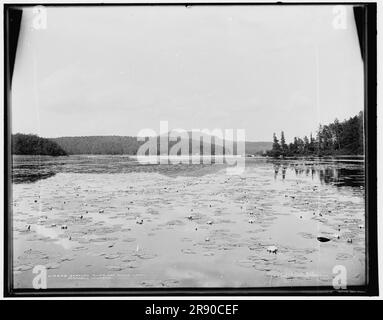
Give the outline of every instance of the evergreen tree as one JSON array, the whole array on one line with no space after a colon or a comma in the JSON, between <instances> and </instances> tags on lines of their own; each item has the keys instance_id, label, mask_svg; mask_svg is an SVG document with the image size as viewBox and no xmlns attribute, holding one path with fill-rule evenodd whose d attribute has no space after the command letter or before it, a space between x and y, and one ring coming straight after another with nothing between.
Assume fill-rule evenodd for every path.
<instances>
[{"instance_id":1,"label":"evergreen tree","mask_svg":"<svg viewBox=\"0 0 383 320\"><path fill-rule=\"evenodd\" d=\"M281 148L278 140L275 133L273 133L273 143L271 153L270 155L274 157L277 157L281 155Z\"/></svg>"},{"instance_id":2,"label":"evergreen tree","mask_svg":"<svg viewBox=\"0 0 383 320\"><path fill-rule=\"evenodd\" d=\"M286 155L288 150L288 149L287 145L285 141L284 133L282 130L281 132L280 147L283 155Z\"/></svg>"},{"instance_id":3,"label":"evergreen tree","mask_svg":"<svg viewBox=\"0 0 383 320\"><path fill-rule=\"evenodd\" d=\"M303 153L305 154L309 154L309 140L307 136L304 136L303 143Z\"/></svg>"},{"instance_id":4,"label":"evergreen tree","mask_svg":"<svg viewBox=\"0 0 383 320\"><path fill-rule=\"evenodd\" d=\"M323 145L322 130L322 125L319 125L319 129L317 133L316 144L316 151L318 155L321 155L323 149Z\"/></svg>"},{"instance_id":5,"label":"evergreen tree","mask_svg":"<svg viewBox=\"0 0 383 320\"><path fill-rule=\"evenodd\" d=\"M309 148L309 153L311 154L315 153L315 139L313 137L312 133L310 133L310 137L309 146L308 150Z\"/></svg>"}]
</instances>

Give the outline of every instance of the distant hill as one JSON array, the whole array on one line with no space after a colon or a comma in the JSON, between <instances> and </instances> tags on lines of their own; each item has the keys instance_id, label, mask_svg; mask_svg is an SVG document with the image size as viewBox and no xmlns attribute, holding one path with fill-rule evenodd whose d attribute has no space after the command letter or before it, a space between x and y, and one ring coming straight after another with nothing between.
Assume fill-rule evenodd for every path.
<instances>
[{"instance_id":1,"label":"distant hill","mask_svg":"<svg viewBox=\"0 0 383 320\"><path fill-rule=\"evenodd\" d=\"M13 135L12 136L11 140L12 154L19 155L39 155L62 156L67 155L67 153L55 142L49 139L38 137L37 135L23 134L18 133Z\"/></svg>"},{"instance_id":2,"label":"distant hill","mask_svg":"<svg viewBox=\"0 0 383 320\"><path fill-rule=\"evenodd\" d=\"M138 141L137 137L127 136L80 136L76 137L63 137L50 139L55 142L69 154L113 154L117 155L119 154L136 155L139 147L146 142L142 141ZM273 143L269 142L246 142L245 146L246 150L246 154L258 154L271 149ZM190 138L189 141L189 146L190 154L199 154L203 153L202 150L207 147L207 143L200 142L199 147L197 143ZM220 148L218 153L222 154L223 147L222 146L222 142L217 141L217 148ZM215 148L215 139L212 139L210 145L213 155ZM169 149L177 143L178 142L169 142ZM159 154L159 140L157 136L157 148ZM236 148L234 143L234 145L234 151Z\"/></svg>"},{"instance_id":3,"label":"distant hill","mask_svg":"<svg viewBox=\"0 0 383 320\"><path fill-rule=\"evenodd\" d=\"M272 142L255 142L247 141L245 145L246 154L254 154L252 155L258 154L262 154L272 149Z\"/></svg>"},{"instance_id":4,"label":"distant hill","mask_svg":"<svg viewBox=\"0 0 383 320\"><path fill-rule=\"evenodd\" d=\"M146 141L139 141L137 137L125 136L81 136L79 137L61 137L51 139L55 142L69 154L111 154L117 155L119 154L136 155L139 147L143 145ZM202 150L210 145L214 155L214 143L209 143L209 144L200 142L199 144L189 138L189 154L198 154L203 153ZM169 141L169 149L177 143L177 141ZM157 152L160 153L159 137L157 137Z\"/></svg>"},{"instance_id":5,"label":"distant hill","mask_svg":"<svg viewBox=\"0 0 383 320\"><path fill-rule=\"evenodd\" d=\"M61 137L51 139L55 142L69 154L113 154L111 155L124 154L135 155L138 149L144 142L138 141L136 137L124 136L78 136L76 137Z\"/></svg>"}]
</instances>

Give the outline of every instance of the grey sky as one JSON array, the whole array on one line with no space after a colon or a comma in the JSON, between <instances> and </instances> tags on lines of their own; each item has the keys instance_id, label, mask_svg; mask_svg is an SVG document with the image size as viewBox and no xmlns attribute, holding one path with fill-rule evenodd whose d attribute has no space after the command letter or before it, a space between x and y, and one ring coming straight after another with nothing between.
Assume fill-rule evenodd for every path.
<instances>
[{"instance_id":1,"label":"grey sky","mask_svg":"<svg viewBox=\"0 0 383 320\"><path fill-rule=\"evenodd\" d=\"M152 128L159 132L159 120L168 120L170 128L246 129L247 140L258 141L271 140L273 132L284 130L287 140L316 131L318 124L333 121L335 117L342 120L356 114L363 109L363 66L351 7L347 7L346 29L333 29L333 6L224 6L200 7L167 6L157 7L47 7L47 30L33 30L32 25L32 8L24 11L14 74L12 96L12 132L35 133L47 137L86 135L136 135L142 128Z\"/></svg>"}]
</instances>

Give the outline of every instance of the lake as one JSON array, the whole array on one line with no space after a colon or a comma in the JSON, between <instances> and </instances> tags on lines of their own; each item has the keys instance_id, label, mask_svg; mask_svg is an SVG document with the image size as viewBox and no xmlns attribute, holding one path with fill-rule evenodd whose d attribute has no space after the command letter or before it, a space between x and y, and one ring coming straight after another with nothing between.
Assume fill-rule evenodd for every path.
<instances>
[{"instance_id":1,"label":"lake","mask_svg":"<svg viewBox=\"0 0 383 320\"><path fill-rule=\"evenodd\" d=\"M63 157L13 156L12 178L13 268L15 288L32 288L33 269L37 264L47 267L48 288L104 288L123 287L127 288L158 287L268 287L291 286L332 286L334 266L344 266L347 271L347 285L365 285L365 198L363 158L351 157L277 160L262 158L246 158L245 171L239 175L226 175L226 164L163 165L138 163L132 156L75 156ZM318 237L328 238L327 242L318 241ZM269 252L271 246L278 250L274 253Z\"/></svg>"}]
</instances>

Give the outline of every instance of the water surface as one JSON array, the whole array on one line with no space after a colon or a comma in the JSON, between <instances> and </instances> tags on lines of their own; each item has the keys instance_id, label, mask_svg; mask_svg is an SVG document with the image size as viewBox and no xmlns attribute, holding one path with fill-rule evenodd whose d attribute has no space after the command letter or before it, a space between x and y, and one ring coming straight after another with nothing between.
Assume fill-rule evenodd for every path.
<instances>
[{"instance_id":1,"label":"water surface","mask_svg":"<svg viewBox=\"0 0 383 320\"><path fill-rule=\"evenodd\" d=\"M253 158L246 159L246 169L242 175L226 175L226 166L222 164L188 165L143 165L126 156L92 156L48 157L16 156L13 165L13 209L14 283L16 288L31 288L34 275L31 271L35 265L45 265L48 269L48 288L95 287L239 287L314 286L332 285L333 268L338 265L346 266L348 285L363 285L365 281L364 176L363 159L304 159L276 160ZM267 252L270 245L278 248L277 254ZM317 236L329 237L329 242L318 242Z\"/></svg>"}]
</instances>

